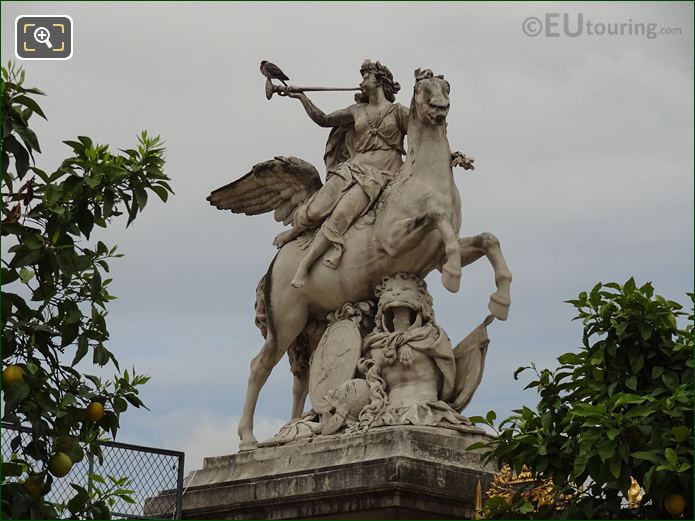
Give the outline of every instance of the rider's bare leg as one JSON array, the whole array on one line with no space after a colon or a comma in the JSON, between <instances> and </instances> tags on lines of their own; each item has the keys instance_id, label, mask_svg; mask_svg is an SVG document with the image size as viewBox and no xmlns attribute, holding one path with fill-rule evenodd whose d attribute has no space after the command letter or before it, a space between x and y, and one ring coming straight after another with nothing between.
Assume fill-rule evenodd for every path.
<instances>
[{"instance_id":1,"label":"rider's bare leg","mask_svg":"<svg viewBox=\"0 0 695 521\"><path fill-rule=\"evenodd\" d=\"M291 283L296 288L301 288L305 283L309 270L315 261L330 247L331 243L342 243L342 237L356 218L361 215L368 206L370 202L369 198L359 185L354 184L342 197L315 237L309 250L298 266L295 276Z\"/></svg>"},{"instance_id":2,"label":"rider's bare leg","mask_svg":"<svg viewBox=\"0 0 695 521\"><path fill-rule=\"evenodd\" d=\"M301 288L305 284L309 269L316 260L327 250L331 243L325 236L321 230L319 230L313 240L309 250L299 264L291 285L296 288Z\"/></svg>"},{"instance_id":3,"label":"rider's bare leg","mask_svg":"<svg viewBox=\"0 0 695 521\"><path fill-rule=\"evenodd\" d=\"M277 235L273 243L278 249L295 239L305 231L318 226L328 217L336 205L346 187L346 181L338 175L330 174L327 179L326 183L316 192L310 198L306 203L297 208L294 218L293 227Z\"/></svg>"}]
</instances>

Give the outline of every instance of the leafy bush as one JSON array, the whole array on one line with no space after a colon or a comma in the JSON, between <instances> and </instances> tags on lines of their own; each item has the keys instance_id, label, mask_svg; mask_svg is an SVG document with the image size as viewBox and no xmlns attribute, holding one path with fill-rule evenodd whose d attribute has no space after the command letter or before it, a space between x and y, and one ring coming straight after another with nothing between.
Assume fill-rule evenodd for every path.
<instances>
[{"instance_id":1,"label":"leafy bush","mask_svg":"<svg viewBox=\"0 0 695 521\"><path fill-rule=\"evenodd\" d=\"M2 300L3 421L31 427L31 440L26 444L18 434L12 441L13 459L2 463L2 518L41 518L57 516L56 507L44 500L58 474L83 457L102 459L98 442L106 431L115 438L121 414L130 406L143 407L137 388L149 379L126 370L109 381L83 373L75 367L90 353L92 362L100 367L112 363L119 370L118 360L108 347L107 304L114 298L109 292L109 261L122 255L101 241L88 242L95 227L106 228L114 218L126 213L128 226L146 206L151 191L165 202L172 191L162 170L164 162L160 138L141 133L137 147L116 153L84 136L65 142L73 151L52 174L35 167L34 156L41 151L38 138L28 125L31 116L47 117L33 97L44 94L38 89L24 87L25 72L11 64L2 69L1 89L2 105L2 181L3 217ZM116 496L130 500L125 481L113 478L113 487L98 487L102 476L92 476L96 486L89 492L74 484L75 496L68 504L72 516L102 518L110 516L108 506ZM64 453L70 460L58 456L50 462L55 453Z\"/></svg>"},{"instance_id":2,"label":"leafy bush","mask_svg":"<svg viewBox=\"0 0 695 521\"><path fill-rule=\"evenodd\" d=\"M577 299L568 301L575 306L584 327L582 349L577 353L566 353L558 358L560 365L556 370L537 370L535 366L518 368L515 380L522 371L532 370L536 377L525 388L536 388L540 398L535 410L524 407L499 424L498 438L488 445L487 459L495 458L501 463L507 463L518 472L525 464L534 473L552 478L558 493L572 494L570 505L558 510L553 508L534 513L514 510L513 505L496 505L491 517L501 518L508 515L523 517L605 518L627 515L623 500L634 476L645 490L641 511L628 514L652 518L671 518L664 506L665 498L673 493L682 496L686 504L685 518L692 518L693 490L693 314L689 314L686 329L678 328L678 318L685 315L680 304L655 295L651 283L638 288L632 278L622 286L616 283L598 284L589 292L582 292ZM486 418L478 417L471 419L493 426L495 416L492 411ZM517 498L518 505L524 505L523 498Z\"/></svg>"}]
</instances>

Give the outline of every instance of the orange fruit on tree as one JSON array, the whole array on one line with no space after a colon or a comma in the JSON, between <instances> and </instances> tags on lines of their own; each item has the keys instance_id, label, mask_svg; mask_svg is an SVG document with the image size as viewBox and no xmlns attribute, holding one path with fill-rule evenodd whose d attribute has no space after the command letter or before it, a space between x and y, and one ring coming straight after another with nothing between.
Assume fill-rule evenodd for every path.
<instances>
[{"instance_id":1,"label":"orange fruit on tree","mask_svg":"<svg viewBox=\"0 0 695 521\"><path fill-rule=\"evenodd\" d=\"M19 381L23 381L23 371L22 367L15 365L10 365L3 370L2 378L4 385L10 385Z\"/></svg>"},{"instance_id":2,"label":"orange fruit on tree","mask_svg":"<svg viewBox=\"0 0 695 521\"><path fill-rule=\"evenodd\" d=\"M41 476L37 475L32 475L25 481L24 486L25 489L32 497L37 498L41 496L45 484Z\"/></svg>"},{"instance_id":3,"label":"orange fruit on tree","mask_svg":"<svg viewBox=\"0 0 695 521\"><path fill-rule=\"evenodd\" d=\"M84 459L84 450L80 447L78 438L73 436L57 436L54 442L53 449L56 452L63 452L68 455L74 464L80 462Z\"/></svg>"},{"instance_id":4,"label":"orange fruit on tree","mask_svg":"<svg viewBox=\"0 0 695 521\"><path fill-rule=\"evenodd\" d=\"M73 463L67 454L60 452L56 452L49 460L48 468L51 473L56 477L63 477L68 474L72 467Z\"/></svg>"},{"instance_id":5,"label":"orange fruit on tree","mask_svg":"<svg viewBox=\"0 0 695 521\"><path fill-rule=\"evenodd\" d=\"M672 493L667 495L664 501L665 508L671 515L676 516L680 515L685 509L685 500L682 495L676 493Z\"/></svg>"},{"instance_id":6,"label":"orange fruit on tree","mask_svg":"<svg viewBox=\"0 0 695 521\"><path fill-rule=\"evenodd\" d=\"M78 445L76 445L71 448L69 456L70 456L73 463L77 463L81 462L84 458L85 454L83 449Z\"/></svg>"},{"instance_id":7,"label":"orange fruit on tree","mask_svg":"<svg viewBox=\"0 0 695 521\"><path fill-rule=\"evenodd\" d=\"M76 437L66 435L62 435L55 438L53 447L55 452L63 452L68 453L70 448L74 445L78 443Z\"/></svg>"},{"instance_id":8,"label":"orange fruit on tree","mask_svg":"<svg viewBox=\"0 0 695 521\"><path fill-rule=\"evenodd\" d=\"M104 405L100 402L94 401L89 404L86 410L87 418L91 421L96 422L102 419L104 415Z\"/></svg>"}]
</instances>

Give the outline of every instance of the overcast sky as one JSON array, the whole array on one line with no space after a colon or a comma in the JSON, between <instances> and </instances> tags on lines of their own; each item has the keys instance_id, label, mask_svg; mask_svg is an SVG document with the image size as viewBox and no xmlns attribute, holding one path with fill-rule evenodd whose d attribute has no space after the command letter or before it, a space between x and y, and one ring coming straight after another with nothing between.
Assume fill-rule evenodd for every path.
<instances>
[{"instance_id":1,"label":"overcast sky","mask_svg":"<svg viewBox=\"0 0 695 521\"><path fill-rule=\"evenodd\" d=\"M514 276L509 321L492 323L486 373L466 415L496 409L500 417L536 398L511 376L519 365L553 366L556 356L580 346L581 331L566 300L600 281L652 281L660 294L681 302L693 287L693 8L691 3L540 4L408 3L215 3L2 2L2 64L14 58L14 20L19 14L69 14L74 22L74 55L69 61L24 61L28 85L40 87L49 95L40 101L50 121L32 120L43 150L37 165L52 172L71 151L60 141L84 134L119 149L131 146L143 128L166 139L167 171L176 194L166 206L154 199L128 231L123 220L93 237L119 247L126 256L112 263L114 301L109 313L110 346L123 365L153 376L141 393L152 412L128 412L123 418L118 440L187 451L187 469L199 468L203 457L235 452L238 444L236 428L245 393L249 363L263 342L253 322L255 287L275 252L271 240L282 228L268 216L247 217L215 210L204 199L212 190L245 174L254 164L277 155L293 155L312 162L323 173L322 157L327 131L312 124L296 100L264 97L264 80L257 69L261 58L275 62L299 85L355 86L360 80L359 66L366 57L383 61L403 87L397 101L408 105L416 67L429 68L452 83L448 135L453 148L477 158L475 173L455 172L464 207L462 236L488 231L497 235ZM494 283L491 267L483 260L465 269L459 294L448 294L434 274L428 278L438 320L456 343L484 318ZM583 35L551 37L526 35L522 29L527 18L566 12L574 25L579 14L592 23L655 23L660 29L680 29L680 35ZM275 369L262 393L257 411L256 436L267 439L290 417L291 377L286 359ZM350 105L353 93L321 93L311 97L326 112Z\"/></svg>"}]
</instances>

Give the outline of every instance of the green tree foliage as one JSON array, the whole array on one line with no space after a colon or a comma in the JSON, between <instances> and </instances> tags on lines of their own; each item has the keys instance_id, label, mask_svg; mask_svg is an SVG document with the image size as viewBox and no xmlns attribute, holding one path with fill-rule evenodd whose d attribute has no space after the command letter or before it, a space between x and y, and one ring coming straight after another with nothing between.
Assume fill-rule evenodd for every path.
<instances>
[{"instance_id":1,"label":"green tree foliage","mask_svg":"<svg viewBox=\"0 0 695 521\"><path fill-rule=\"evenodd\" d=\"M525 407L499 424L498 438L488 445L487 457L509 465L518 472L525 465L535 474L552 478L558 493L572 494L570 504L559 510L551 506L539 509L518 494L509 505L495 499L488 510L489 517L543 518L548 517L579 518L602 518L630 516L653 518L671 518L663 505L669 494L678 494L686 499L685 519L692 519L693 489L693 314L689 315L686 329L679 328L677 318L685 315L679 304L654 294L651 283L638 288L631 278L624 285L599 283L589 292L582 292L577 299L568 301L578 309L577 319L583 320L583 346L579 352L566 353L558 358L560 366L555 370L538 370L533 366L519 368L514 375L530 369L536 377L526 388L536 388L540 398L535 410ZM627 510L623 500L631 483L631 475L645 488L643 507L637 512ZM472 420L492 426L496 415L492 411L486 418L478 417Z\"/></svg>"},{"instance_id":2,"label":"green tree foliage","mask_svg":"<svg viewBox=\"0 0 695 521\"><path fill-rule=\"evenodd\" d=\"M101 241L89 241L95 227L106 228L114 218L126 213L129 225L145 207L152 192L165 202L172 191L162 170L164 162L160 138L141 133L137 147L116 153L84 136L64 142L73 152L54 172L48 173L35 166L34 156L41 151L37 137L28 124L33 115L47 118L34 97L44 94L37 89L24 87L25 72L11 64L2 69L2 196L3 204L2 309L3 421L32 428L29 441L17 435L12 441L13 459L2 463L2 518L54 518L62 508L44 500L62 470L56 457L51 468L49 462L56 453L63 453L74 463L85 457L103 460L98 441L107 433L115 438L120 416L130 406L143 407L137 388L149 378L126 371L121 373L115 355L108 349L107 304L114 298L109 292L109 261L122 255ZM108 482L95 474L90 491L73 484L74 496L65 508L75 517L106 518L115 499L130 500L125 480L110 477ZM96 366L114 365L119 372L110 382L81 372L76 365L88 355ZM90 415L87 407L96 401L105 407L102 415L98 405Z\"/></svg>"}]
</instances>

